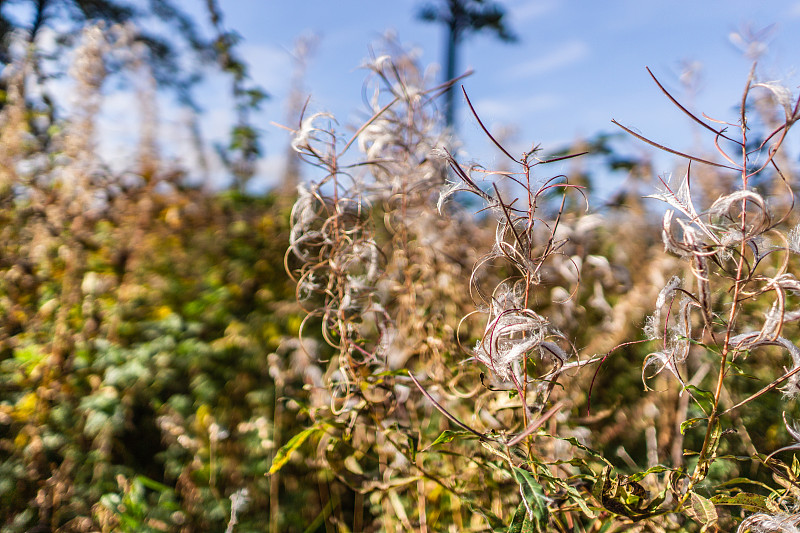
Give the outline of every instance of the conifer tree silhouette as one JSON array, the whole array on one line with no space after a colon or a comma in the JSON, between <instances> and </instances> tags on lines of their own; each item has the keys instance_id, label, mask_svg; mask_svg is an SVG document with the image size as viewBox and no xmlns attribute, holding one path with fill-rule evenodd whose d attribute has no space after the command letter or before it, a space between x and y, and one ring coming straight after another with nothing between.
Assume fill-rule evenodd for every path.
<instances>
[{"instance_id":1,"label":"conifer tree silhouette","mask_svg":"<svg viewBox=\"0 0 800 533\"><path fill-rule=\"evenodd\" d=\"M506 24L506 11L499 3L483 0L443 0L439 2L426 4L418 11L418 18L424 21L440 23L446 26L447 32L447 44L445 54L445 80L451 80L456 77L459 47L467 35L487 30L493 33L501 40L507 42L515 42L517 37ZM455 116L454 88L450 88L445 94L445 115L447 127L453 127Z\"/></svg>"}]
</instances>

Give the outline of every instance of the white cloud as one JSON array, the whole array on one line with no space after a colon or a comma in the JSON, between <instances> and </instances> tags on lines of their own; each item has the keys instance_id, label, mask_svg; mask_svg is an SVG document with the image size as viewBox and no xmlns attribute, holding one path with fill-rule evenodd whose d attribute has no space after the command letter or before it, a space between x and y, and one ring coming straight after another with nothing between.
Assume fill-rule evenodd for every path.
<instances>
[{"instance_id":1,"label":"white cloud","mask_svg":"<svg viewBox=\"0 0 800 533\"><path fill-rule=\"evenodd\" d=\"M574 40L564 43L559 47L544 54L538 56L525 63L516 64L508 68L507 79L523 79L532 77L541 76L552 71L580 62L590 55L590 49L586 42Z\"/></svg>"},{"instance_id":2,"label":"white cloud","mask_svg":"<svg viewBox=\"0 0 800 533\"><path fill-rule=\"evenodd\" d=\"M521 99L497 98L489 98L481 99L474 103L475 108L484 124L491 124L499 122L505 122L518 123L521 117L527 116L545 110L560 106L563 102L561 98L554 94L537 94Z\"/></svg>"},{"instance_id":3,"label":"white cloud","mask_svg":"<svg viewBox=\"0 0 800 533\"><path fill-rule=\"evenodd\" d=\"M533 21L554 10L558 6L555 1L524 0L509 6L509 19L513 28L518 28Z\"/></svg>"},{"instance_id":4,"label":"white cloud","mask_svg":"<svg viewBox=\"0 0 800 533\"><path fill-rule=\"evenodd\" d=\"M796 18L800 17L800 2L796 2L789 6L789 7L786 14L788 18Z\"/></svg>"}]
</instances>

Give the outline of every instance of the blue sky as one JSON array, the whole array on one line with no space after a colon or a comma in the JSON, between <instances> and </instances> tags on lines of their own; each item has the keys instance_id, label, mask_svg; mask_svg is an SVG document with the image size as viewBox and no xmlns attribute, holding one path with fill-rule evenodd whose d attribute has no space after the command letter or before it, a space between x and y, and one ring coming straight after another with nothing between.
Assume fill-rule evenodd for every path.
<instances>
[{"instance_id":1,"label":"blue sky","mask_svg":"<svg viewBox=\"0 0 800 533\"><path fill-rule=\"evenodd\" d=\"M800 53L800 1L686 0L655 1L629 0L584 1L572 0L508 0L501 3L508 9L510 25L520 39L517 44L505 44L487 35L476 35L463 46L461 69L474 68L475 74L463 82L483 120L493 128L512 128L510 151L518 154L535 143L554 148L601 131L614 131L613 118L675 148L690 149L690 121L673 107L651 81L644 67L649 66L665 86L694 110L735 122L734 106L739 98L751 63L731 40L731 34L772 27L767 42L769 48L758 69L762 79L783 81L796 93ZM294 1L220 0L227 27L242 34L241 52L250 65L252 78L272 95L255 121L263 131L266 156L255 183L258 188L273 185L281 167L289 136L269 122L287 123L286 101L292 70L291 51L299 35L317 34L319 41L315 52L310 56L305 86L311 97L310 110L333 112L343 125L362 118L361 90L365 72L357 68L369 55L369 45L377 42L386 30L394 30L402 44L420 49L422 64L441 63L444 29L414 19L421 0L298 0ZM225 105L225 81L211 77L199 99L206 111L202 123L208 140L224 138L233 113ZM462 107L457 123L468 156L490 166L499 158ZM700 66L698 94L688 95L679 78L686 65ZM186 9L201 14L198 0L180 0ZM659 171L671 171L671 159L658 156Z\"/></svg>"}]
</instances>

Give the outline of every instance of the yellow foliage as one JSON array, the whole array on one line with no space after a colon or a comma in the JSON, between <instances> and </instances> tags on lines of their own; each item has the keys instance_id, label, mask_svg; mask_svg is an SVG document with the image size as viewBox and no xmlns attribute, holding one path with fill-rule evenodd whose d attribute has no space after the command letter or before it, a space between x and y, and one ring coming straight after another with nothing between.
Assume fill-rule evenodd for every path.
<instances>
[{"instance_id":1,"label":"yellow foliage","mask_svg":"<svg viewBox=\"0 0 800 533\"><path fill-rule=\"evenodd\" d=\"M164 305L159 307L155 309L154 314L157 319L162 320L168 318L172 313L172 309L168 306Z\"/></svg>"},{"instance_id":2,"label":"yellow foliage","mask_svg":"<svg viewBox=\"0 0 800 533\"><path fill-rule=\"evenodd\" d=\"M18 449L24 448L27 444L29 440L27 434L23 432L19 432L14 439L14 447Z\"/></svg>"},{"instance_id":3,"label":"yellow foliage","mask_svg":"<svg viewBox=\"0 0 800 533\"><path fill-rule=\"evenodd\" d=\"M214 421L211 412L211 408L205 404L201 404L197 409L195 414L196 420L196 424L199 429L204 429L208 427Z\"/></svg>"},{"instance_id":4,"label":"yellow foliage","mask_svg":"<svg viewBox=\"0 0 800 533\"><path fill-rule=\"evenodd\" d=\"M22 422L26 422L33 416L37 409L38 403L38 398L35 392L30 392L21 397L17 403L13 412L12 413L12 417L17 421Z\"/></svg>"}]
</instances>

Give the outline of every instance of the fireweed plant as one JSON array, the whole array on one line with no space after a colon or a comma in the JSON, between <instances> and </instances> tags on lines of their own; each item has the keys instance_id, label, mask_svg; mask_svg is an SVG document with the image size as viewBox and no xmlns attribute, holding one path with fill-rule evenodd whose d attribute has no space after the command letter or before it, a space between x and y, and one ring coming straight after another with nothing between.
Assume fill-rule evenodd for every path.
<instances>
[{"instance_id":1,"label":"fireweed plant","mask_svg":"<svg viewBox=\"0 0 800 533\"><path fill-rule=\"evenodd\" d=\"M784 184L787 196L793 199L793 192L776 158L790 128L800 115L800 99L793 102L790 91L775 84L756 82L754 65L743 92L738 124L699 118L678 103L653 75L660 89L682 111L714 136L714 145L723 163L668 149L620 125L627 132L644 141L690 160L685 178L674 184L662 179L662 190L651 196L669 204L662 221L664 249L688 263L687 276L673 276L659 294L654 314L646 320L645 335L660 346L645 358L642 378L668 370L701 409L704 415L682 422L681 433L695 426L705 426L703 440L692 469L675 472L670 481L676 510L683 510L709 528L716 527L719 517L713 504L729 505L738 501L719 494L707 500L696 490L718 458L720 444L727 434L734 433L725 417L779 387L787 400L798 397L800 378L800 349L784 333L790 323L800 320L800 311L793 300L800 292L800 283L791 269L796 266L798 226L786 233L782 224L790 218L793 201L775 214L767 199L752 186L769 168L774 172L774 180ZM797 516L785 512L798 508L797 463L790 467L774 460L774 456L753 456L775 471L785 490L773 492L763 504L773 507L773 514L754 515L741 523L738 531L796 531ZM767 347L776 347L788 357L789 364L768 385L732 405L722 406L727 383L745 372L743 365L765 353ZM716 167L740 176L739 186L715 199L704 211L697 208L691 190L692 162ZM784 121L756 143L749 138L748 107L756 91L767 91L784 113ZM686 358L693 352L717 366L710 389L699 388L687 371ZM764 310L760 321L752 309Z\"/></svg>"},{"instance_id":2,"label":"fireweed plant","mask_svg":"<svg viewBox=\"0 0 800 533\"><path fill-rule=\"evenodd\" d=\"M388 529L413 529L427 520L426 499L443 499L437 512L456 515L462 524L459 491L436 470L450 471L458 458L439 464L418 462L420 419L428 419L427 405L408 401L411 393L406 367L423 365L442 382L458 380L442 364L443 353L458 350L452 338L458 310L468 302L456 283L473 256L456 231L470 228L441 219L437 214L430 196L442 186L443 162L429 156L444 140L430 102L443 88L426 89L427 76L418 69L414 56L389 43L395 55L377 54L364 66L371 75L364 91L371 116L355 133L342 140L333 117L318 113L302 119L292 144L303 159L321 170L322 178L300 186L291 218L290 246L286 258L287 269L297 282L297 297L308 314L300 333L304 335L308 324L317 321L327 344L333 349L307 411L315 425L288 442L277 455L270 472L275 477L291 452L309 438L317 439L317 455L324 473L339 484L329 488L332 479L320 478L320 493L337 498L336 488L347 487L341 498L353 498L353 510L333 506L324 520Z\"/></svg>"},{"instance_id":3,"label":"fireweed plant","mask_svg":"<svg viewBox=\"0 0 800 533\"><path fill-rule=\"evenodd\" d=\"M321 172L298 188L285 263L307 315L300 332L309 342L316 327L329 348L313 355L323 362L323 374L306 381L309 393L301 410L312 423L276 451L269 474L275 487L294 453L311 445L323 511L317 521L358 531L738 531L797 531L800 464L779 461L795 444L766 455L757 452L740 417L744 407L781 391L788 401L800 392L800 350L792 340L792 324L800 320L800 282L793 272L800 249L800 226L791 229L793 203L762 192L769 178L793 198L779 152L800 106L783 87L755 80L755 69L746 83L737 124L700 118L681 105L653 76L657 85L678 108L711 134L720 157L691 155L658 144L620 124L630 135L690 161L683 180L662 179L655 197L669 205L661 223L662 243L646 244L648 276L625 270L626 242L611 248L595 244L623 234L631 219L614 232L601 228L615 218L588 213L587 195L576 179L539 172L572 164L578 153L547 158L536 147L516 158L487 129L464 91L475 121L506 158L511 169L495 171L460 162L461 154L450 147L432 102L448 85L429 88L413 54L389 43L389 54L375 55L365 66L370 75L365 92L370 118L345 136L332 116L318 112L303 118L294 133L293 149ZM647 468L639 467L621 446L614 457L605 447L616 429L593 430L614 408L586 414L586 401L608 393L596 384L621 353L643 355L641 375L646 388L662 389L670 375L677 385L673 410L644 407L653 426L674 425L671 459L653 431L647 433ZM747 115L754 102L759 111L777 103L784 119L754 143ZM739 463L764 468L780 488L725 472L740 472ZM485 206L482 218L470 217L464 203L450 200L455 194L476 196ZM754 391L748 367L773 369L785 365ZM601 321L604 339L580 338L582 321ZM692 190L692 173L703 176L702 196ZM624 325L635 321L645 326L633 339ZM648 317L638 311L641 299L655 308ZM477 257L474 245L487 242L488 253ZM800 442L800 432L787 420L787 432ZM653 280L662 280L663 290L650 290ZM731 454L744 445L748 456Z\"/></svg>"},{"instance_id":4,"label":"fireweed plant","mask_svg":"<svg viewBox=\"0 0 800 533\"><path fill-rule=\"evenodd\" d=\"M557 176L537 184L531 170L536 166L581 155L577 154L550 160L537 159L535 148L518 159L513 157L493 138L475 113L475 118L493 142L510 160L521 168L521 172L488 172L478 167L465 168L445 149L442 154L458 180L450 183L441 193L438 204L440 211L448 198L462 189L478 196L494 214L497 221L494 244L491 250L478 261L471 275L470 288L480 302L478 313L486 316L483 335L472 350L474 359L488 367L499 380L512 383L522 402L522 416L525 426L532 417L531 406L543 407L565 364L575 352L566 337L545 318L531 309L532 294L541 282L544 266L555 257L562 256L561 249L567 241L556 237L566 198L562 199L554 220L549 222L538 217L536 204L551 191L559 189L581 189L568 183L566 176ZM494 265L498 258L512 270L489 294L481 285L481 270ZM536 380L534 399L529 399L529 360L533 353L536 360L553 365ZM498 184L499 179L506 179L526 193L511 200L504 199ZM486 175L497 180L491 180L491 191L484 191L477 182L486 182ZM465 92L470 108L475 111ZM577 273L579 266L572 265Z\"/></svg>"},{"instance_id":5,"label":"fireweed plant","mask_svg":"<svg viewBox=\"0 0 800 533\"><path fill-rule=\"evenodd\" d=\"M308 313L303 332L315 320L333 353L307 411L314 425L291 438L276 455L269 474L277 477L293 451L309 440L315 443L323 475L319 493L332 493L332 478L354 492L354 511L332 510L329 519L388 530L438 530L442 527L479 531L505 529L504 509L513 509L513 528L579 523L576 508L587 518L596 516L571 478L578 470L566 465L544 459L560 446L531 436L547 422L555 429L556 415L571 402L548 400L562 375L583 365L566 336L532 305L543 279L565 305L577 291L583 258L567 252L568 237L584 208L567 208L566 192L581 193L562 176L541 180L530 171L543 163L535 149L517 159L503 150L520 172L495 172L459 164L447 148L431 103L443 87L427 89L411 54L378 55L366 65L378 87L368 88L371 117L352 135L340 141L333 117L318 113L302 119L292 144L304 160L322 170L322 178L300 186L292 214L287 269L297 282L297 297ZM491 252L477 259L464 233L486 242L489 236L447 198L463 190L484 200L496 224ZM587 450L569 430L560 444ZM609 274L606 262L590 256L591 269ZM472 304L468 292L477 303L477 311L461 321L460 314ZM523 191L517 199L507 199L505 189ZM348 163L349 150L359 149L360 158ZM462 350L462 340L475 340L474 348ZM446 182L446 167L451 169L456 180ZM540 208L554 218L541 219ZM470 292L458 288L468 282ZM470 452L454 453L454 446Z\"/></svg>"}]
</instances>

